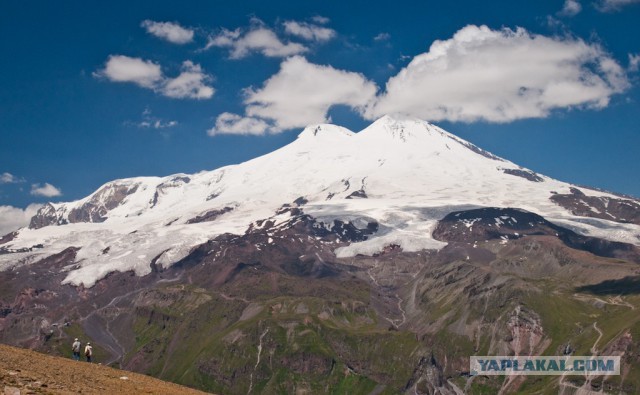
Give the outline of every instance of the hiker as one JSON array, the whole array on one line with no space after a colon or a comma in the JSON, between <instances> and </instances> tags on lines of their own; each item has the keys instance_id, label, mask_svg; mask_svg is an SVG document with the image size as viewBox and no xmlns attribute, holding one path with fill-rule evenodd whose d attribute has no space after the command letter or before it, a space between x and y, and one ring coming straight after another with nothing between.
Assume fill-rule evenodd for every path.
<instances>
[{"instance_id":1,"label":"hiker","mask_svg":"<svg viewBox=\"0 0 640 395\"><path fill-rule=\"evenodd\" d=\"M88 342L85 348L85 353L86 361L88 362L92 362L92 347L90 342Z\"/></svg>"},{"instance_id":2,"label":"hiker","mask_svg":"<svg viewBox=\"0 0 640 395\"><path fill-rule=\"evenodd\" d=\"M74 343L72 345L73 360L79 361L80 360L80 356L81 344L77 337L76 339L75 337Z\"/></svg>"}]
</instances>

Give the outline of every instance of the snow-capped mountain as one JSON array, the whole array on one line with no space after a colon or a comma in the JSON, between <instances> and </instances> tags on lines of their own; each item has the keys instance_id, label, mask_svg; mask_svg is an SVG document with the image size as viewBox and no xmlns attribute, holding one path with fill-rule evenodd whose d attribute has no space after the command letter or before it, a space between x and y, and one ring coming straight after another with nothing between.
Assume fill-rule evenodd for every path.
<instances>
[{"instance_id":1,"label":"snow-capped mountain","mask_svg":"<svg viewBox=\"0 0 640 395\"><path fill-rule=\"evenodd\" d=\"M64 268L67 272L65 283L90 287L110 272L134 270L137 275L150 274L152 262L166 268L188 255L195 247L224 233L243 234L249 226L267 218L282 222L287 219L276 212L285 204L303 205L305 213L328 227L337 220L362 228L373 222L378 224L377 231L366 240L335 249L336 256L372 255L393 244L408 252L441 248L447 243L433 239L432 234L439 220L452 212L482 207L515 207L535 213L553 223L587 236L640 245L640 205L635 200L558 181L531 171L485 151L429 123L413 119L397 119L385 116L357 134L336 125L321 124L307 127L293 143L264 156L236 165L190 175L180 174L164 177L139 177L109 182L84 199L67 203L49 203L32 220L30 226L0 239L0 271L25 265L72 247L79 249L74 264ZM469 220L468 227L473 228L473 220Z\"/></svg>"},{"instance_id":2,"label":"snow-capped mountain","mask_svg":"<svg viewBox=\"0 0 640 395\"><path fill-rule=\"evenodd\" d=\"M587 392L600 388L637 393L639 388L640 275L640 202L636 199L559 182L499 158L424 121L384 117L357 134L333 125L310 125L291 144L254 160L208 172L117 180L106 184L88 197L74 202L45 205L27 227L0 237L0 341L64 356L75 336L92 341L99 361L217 393L293 393L300 389L331 392L429 394L490 393L557 392L569 387ZM572 381L568 378L536 376L536 381L473 376L469 370L469 355L566 355L620 355L625 381Z\"/></svg>"}]
</instances>

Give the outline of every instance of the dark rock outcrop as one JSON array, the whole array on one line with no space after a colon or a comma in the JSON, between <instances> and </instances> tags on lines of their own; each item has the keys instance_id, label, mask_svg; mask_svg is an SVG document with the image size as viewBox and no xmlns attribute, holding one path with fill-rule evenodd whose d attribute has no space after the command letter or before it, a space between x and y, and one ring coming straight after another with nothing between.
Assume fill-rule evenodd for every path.
<instances>
[{"instance_id":1,"label":"dark rock outcrop","mask_svg":"<svg viewBox=\"0 0 640 395\"><path fill-rule=\"evenodd\" d=\"M527 235L556 235L556 226L550 223L539 215L523 210L511 208L482 208L450 213L441 220L433 233L433 237L438 240L450 242L471 242L499 239L515 239Z\"/></svg>"},{"instance_id":2,"label":"dark rock outcrop","mask_svg":"<svg viewBox=\"0 0 640 395\"><path fill-rule=\"evenodd\" d=\"M362 189L359 190L355 191L346 197L346 199L363 198L368 198L366 192Z\"/></svg>"},{"instance_id":3,"label":"dark rock outcrop","mask_svg":"<svg viewBox=\"0 0 640 395\"><path fill-rule=\"evenodd\" d=\"M68 222L62 218L62 213L57 210L51 203L47 203L39 209L34 217L32 217L29 226L30 229L38 229L46 226L53 225L63 225Z\"/></svg>"},{"instance_id":4,"label":"dark rock outcrop","mask_svg":"<svg viewBox=\"0 0 640 395\"><path fill-rule=\"evenodd\" d=\"M568 247L589 252L602 257L617 257L640 262L640 249L633 245L580 235L570 230L551 223L539 215L521 209L507 208L483 208L449 213L439 222L433 233L433 237L438 240L450 242L475 243L479 241L498 240L513 240L528 236L551 236L559 238Z\"/></svg>"},{"instance_id":5,"label":"dark rock outcrop","mask_svg":"<svg viewBox=\"0 0 640 395\"><path fill-rule=\"evenodd\" d=\"M69 223L86 222L104 222L107 218L108 212L122 204L126 197L136 192L138 188L138 184L128 185L119 185L115 183L111 183L106 185L94 194L89 201L79 207L75 208L69 212L68 219Z\"/></svg>"},{"instance_id":6,"label":"dark rock outcrop","mask_svg":"<svg viewBox=\"0 0 640 395\"><path fill-rule=\"evenodd\" d=\"M507 174L520 177L533 182L542 182L543 178L533 171L520 169L502 169L502 171L506 174Z\"/></svg>"},{"instance_id":7,"label":"dark rock outcrop","mask_svg":"<svg viewBox=\"0 0 640 395\"><path fill-rule=\"evenodd\" d=\"M213 221L222 215L229 212L233 211L235 209L232 207L228 207L228 206L221 209L216 209L208 211L188 220L186 223L189 224L205 222Z\"/></svg>"},{"instance_id":8,"label":"dark rock outcrop","mask_svg":"<svg viewBox=\"0 0 640 395\"><path fill-rule=\"evenodd\" d=\"M640 202L633 199L628 199L593 196L588 196L584 192L577 188L570 188L570 194L554 194L550 198L553 202L568 210L574 215L609 220L622 223L632 223L640 226Z\"/></svg>"},{"instance_id":9,"label":"dark rock outcrop","mask_svg":"<svg viewBox=\"0 0 640 395\"><path fill-rule=\"evenodd\" d=\"M307 202L308 204L308 199L305 199L307 198L301 196L294 200L294 204L298 205L296 206L301 206L306 204Z\"/></svg>"},{"instance_id":10,"label":"dark rock outcrop","mask_svg":"<svg viewBox=\"0 0 640 395\"><path fill-rule=\"evenodd\" d=\"M14 231L14 232L9 233L1 237L0 238L0 245L5 244L13 240L17 237L18 233L19 232Z\"/></svg>"}]
</instances>

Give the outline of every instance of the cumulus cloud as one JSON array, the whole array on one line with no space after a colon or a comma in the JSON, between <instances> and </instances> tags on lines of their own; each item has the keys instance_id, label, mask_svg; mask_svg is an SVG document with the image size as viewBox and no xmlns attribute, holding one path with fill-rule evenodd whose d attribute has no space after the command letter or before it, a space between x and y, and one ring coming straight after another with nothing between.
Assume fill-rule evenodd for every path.
<instances>
[{"instance_id":1,"label":"cumulus cloud","mask_svg":"<svg viewBox=\"0 0 640 395\"><path fill-rule=\"evenodd\" d=\"M48 197L54 197L61 196L62 194L61 190L52 185L48 183L42 184L32 184L31 189L31 195L37 196Z\"/></svg>"},{"instance_id":2,"label":"cumulus cloud","mask_svg":"<svg viewBox=\"0 0 640 395\"><path fill-rule=\"evenodd\" d=\"M182 65L181 74L172 79L166 79L160 90L162 94L168 97L176 98L207 99L213 97L215 90L206 84L212 79L203 72L201 66L189 61L185 61Z\"/></svg>"},{"instance_id":3,"label":"cumulus cloud","mask_svg":"<svg viewBox=\"0 0 640 395\"><path fill-rule=\"evenodd\" d=\"M166 77L162 71L160 66L152 61L120 55L110 55L103 69L95 72L94 76L107 79L113 82L130 82L144 88L150 89L165 96L173 98L206 99L211 98L215 92L214 88L208 85L212 78L203 72L201 66L189 61L183 62L180 74L174 78Z\"/></svg>"},{"instance_id":4,"label":"cumulus cloud","mask_svg":"<svg viewBox=\"0 0 640 395\"><path fill-rule=\"evenodd\" d=\"M640 55L629 54L629 64L626 70L600 46L571 36L549 37L530 33L521 28L493 30L485 26L469 25L459 30L451 39L434 41L428 52L415 56L406 67L388 80L384 90L380 92L374 83L358 73L310 63L303 56L293 56L283 61L278 72L265 81L260 88L245 88L244 115L222 113L207 134L256 134L275 133L316 123L327 122L329 110L336 105L345 105L368 120L387 114L405 115L435 121L471 122L475 121L508 122L520 119L546 117L557 109L600 109L606 107L613 95L623 92L631 86L626 72L636 70L640 65Z\"/></svg>"},{"instance_id":5,"label":"cumulus cloud","mask_svg":"<svg viewBox=\"0 0 640 395\"><path fill-rule=\"evenodd\" d=\"M161 69L159 65L151 61L120 55L110 55L103 69L93 74L96 76L106 78L114 82L131 82L145 88L154 88L158 83L164 79Z\"/></svg>"},{"instance_id":6,"label":"cumulus cloud","mask_svg":"<svg viewBox=\"0 0 640 395\"><path fill-rule=\"evenodd\" d=\"M177 44L185 44L193 41L194 31L183 27L176 23L168 22L157 22L149 20L145 20L141 23L141 27L145 28L148 33L172 43Z\"/></svg>"},{"instance_id":7,"label":"cumulus cloud","mask_svg":"<svg viewBox=\"0 0 640 395\"><path fill-rule=\"evenodd\" d=\"M492 30L486 26L469 25L458 31L451 39L433 42L428 52L414 57L410 63L387 82L385 92L367 107L364 116L370 120L388 113L399 113L431 120L507 122L524 118L546 117L554 109L577 107L600 108L607 106L612 95L623 91L630 86L623 68L600 47L574 38L554 38L532 34L521 28Z\"/></svg>"},{"instance_id":8,"label":"cumulus cloud","mask_svg":"<svg viewBox=\"0 0 640 395\"><path fill-rule=\"evenodd\" d=\"M32 204L24 209L11 206L0 206L0 237L20 228L27 226L29 224L30 220L37 212L42 205L38 204Z\"/></svg>"},{"instance_id":9,"label":"cumulus cloud","mask_svg":"<svg viewBox=\"0 0 640 395\"><path fill-rule=\"evenodd\" d=\"M283 23L285 28L285 32L291 35L297 36L310 41L314 41L323 42L331 40L332 38L336 36L336 31L332 29L303 22L287 21Z\"/></svg>"},{"instance_id":10,"label":"cumulus cloud","mask_svg":"<svg viewBox=\"0 0 640 395\"><path fill-rule=\"evenodd\" d=\"M640 64L640 54L628 54L629 60L628 70L632 72L636 72L639 70Z\"/></svg>"},{"instance_id":11,"label":"cumulus cloud","mask_svg":"<svg viewBox=\"0 0 640 395\"><path fill-rule=\"evenodd\" d=\"M271 130L272 128L270 124L264 120L250 117L246 117L226 112L219 115L216 120L215 126L207 131L208 135L211 136L222 134L253 135L262 135Z\"/></svg>"},{"instance_id":12,"label":"cumulus cloud","mask_svg":"<svg viewBox=\"0 0 640 395\"><path fill-rule=\"evenodd\" d=\"M304 57L295 56L286 60L281 64L279 72L274 75L265 82L262 88L255 90L249 88L246 92L246 113L247 117L269 120L274 122L274 131L306 126L307 124L326 122L328 110L334 105L344 105L360 111L375 97L377 88L375 84L366 79L362 74L336 69L330 66L325 66L309 63Z\"/></svg>"},{"instance_id":13,"label":"cumulus cloud","mask_svg":"<svg viewBox=\"0 0 640 395\"><path fill-rule=\"evenodd\" d=\"M1 174L0 175L0 184L5 184L20 183L25 181L25 180L10 173L6 172L5 172Z\"/></svg>"},{"instance_id":14,"label":"cumulus cloud","mask_svg":"<svg viewBox=\"0 0 640 395\"><path fill-rule=\"evenodd\" d=\"M233 30L224 29L218 34L210 37L207 44L204 49L206 50L213 47L229 48L230 52L228 56L232 59L240 59L256 52L268 57L285 57L303 53L309 50L301 44L292 42L285 43L280 40L274 31L266 27L262 21L256 18L252 19L250 28L246 31L240 28Z\"/></svg>"},{"instance_id":15,"label":"cumulus cloud","mask_svg":"<svg viewBox=\"0 0 640 395\"><path fill-rule=\"evenodd\" d=\"M575 0L565 0L565 2L563 8L558 14L562 16L566 16L571 17L577 15L582 9L582 7L579 1Z\"/></svg>"},{"instance_id":16,"label":"cumulus cloud","mask_svg":"<svg viewBox=\"0 0 640 395\"><path fill-rule=\"evenodd\" d=\"M604 12L610 12L619 11L623 7L632 4L636 3L640 3L640 0L601 0L596 3L596 7L599 11Z\"/></svg>"}]
</instances>

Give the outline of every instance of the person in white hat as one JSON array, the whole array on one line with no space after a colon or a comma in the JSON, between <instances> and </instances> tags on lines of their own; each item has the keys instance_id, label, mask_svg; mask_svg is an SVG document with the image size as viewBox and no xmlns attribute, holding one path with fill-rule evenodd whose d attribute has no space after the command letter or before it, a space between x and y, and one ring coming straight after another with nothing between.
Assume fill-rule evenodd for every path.
<instances>
[{"instance_id":1,"label":"person in white hat","mask_svg":"<svg viewBox=\"0 0 640 395\"><path fill-rule=\"evenodd\" d=\"M87 362L92 362L92 347L90 342L87 342L87 344L85 348L85 355Z\"/></svg>"},{"instance_id":2,"label":"person in white hat","mask_svg":"<svg viewBox=\"0 0 640 395\"><path fill-rule=\"evenodd\" d=\"M74 343L72 345L73 360L79 361L80 360L80 356L81 344L77 337L76 339L75 337Z\"/></svg>"}]
</instances>

